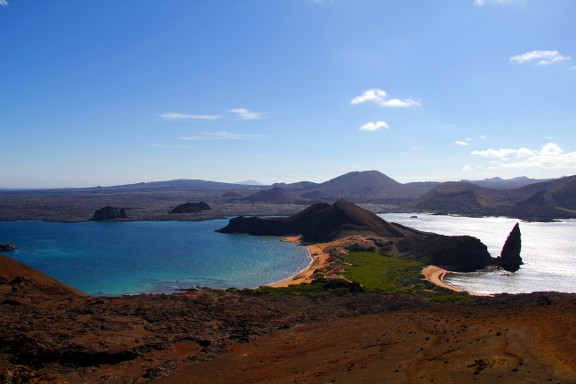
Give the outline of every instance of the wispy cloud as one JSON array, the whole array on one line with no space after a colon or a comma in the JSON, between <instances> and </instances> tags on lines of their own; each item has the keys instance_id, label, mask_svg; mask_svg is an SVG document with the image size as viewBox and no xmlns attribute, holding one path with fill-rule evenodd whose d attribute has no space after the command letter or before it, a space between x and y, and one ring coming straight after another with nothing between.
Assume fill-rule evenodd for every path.
<instances>
[{"instance_id":1,"label":"wispy cloud","mask_svg":"<svg viewBox=\"0 0 576 384\"><path fill-rule=\"evenodd\" d=\"M571 59L569 56L565 56L561 54L555 50L535 50L518 55L512 56L509 60L519 63L535 62L539 65L548 65L556 62L567 61Z\"/></svg>"},{"instance_id":2,"label":"wispy cloud","mask_svg":"<svg viewBox=\"0 0 576 384\"><path fill-rule=\"evenodd\" d=\"M525 148L514 149L506 148L496 150L492 149L488 149L484 151L472 151L473 155L494 159L493 163L497 168L512 169L528 169L532 168L549 169L569 169L572 171L576 169L576 151L566 153L560 146L555 143L548 143L539 150L532 150ZM510 159L511 155L514 158Z\"/></svg>"},{"instance_id":3,"label":"wispy cloud","mask_svg":"<svg viewBox=\"0 0 576 384\"><path fill-rule=\"evenodd\" d=\"M359 96L356 97L351 100L351 104L358 104L366 102L372 102L383 107L395 107L404 108L416 106L421 105L417 101L411 98L404 99L392 98L388 98L386 91L377 88L373 88L365 91Z\"/></svg>"},{"instance_id":4,"label":"wispy cloud","mask_svg":"<svg viewBox=\"0 0 576 384\"><path fill-rule=\"evenodd\" d=\"M525 0L473 0L473 4L478 7L480 7L491 4L499 5L506 4L510 4L514 3L519 4L524 4Z\"/></svg>"},{"instance_id":5,"label":"wispy cloud","mask_svg":"<svg viewBox=\"0 0 576 384\"><path fill-rule=\"evenodd\" d=\"M476 150L471 152L472 155L481 157L499 159L504 159L510 157L508 156L513 156L518 158L531 156L535 153L529 149L525 148L514 149L510 148L501 148L499 149L493 149L479 150L481 151Z\"/></svg>"},{"instance_id":6,"label":"wispy cloud","mask_svg":"<svg viewBox=\"0 0 576 384\"><path fill-rule=\"evenodd\" d=\"M389 124L383 121L376 121L374 122L370 122L363 125L358 128L361 131L366 131L371 132L378 131L382 129L389 129Z\"/></svg>"},{"instance_id":7,"label":"wispy cloud","mask_svg":"<svg viewBox=\"0 0 576 384\"><path fill-rule=\"evenodd\" d=\"M452 144L455 145L464 147L465 146L469 146L469 145L472 140L471 138L467 138L463 140L457 140Z\"/></svg>"},{"instance_id":8,"label":"wispy cloud","mask_svg":"<svg viewBox=\"0 0 576 384\"><path fill-rule=\"evenodd\" d=\"M208 114L199 115L185 114L181 113L169 112L170 113L165 113L160 115L161 118L175 120L197 119L212 120L216 120L221 118L221 116L217 115L206 115Z\"/></svg>"},{"instance_id":9,"label":"wispy cloud","mask_svg":"<svg viewBox=\"0 0 576 384\"><path fill-rule=\"evenodd\" d=\"M0 0L0 6L8 6L8 1L6 0Z\"/></svg>"},{"instance_id":10,"label":"wispy cloud","mask_svg":"<svg viewBox=\"0 0 576 384\"><path fill-rule=\"evenodd\" d=\"M228 131L217 131L215 132L200 132L194 136L190 136L180 137L180 140L193 141L219 140L246 140L251 139L257 137L256 135L240 134L227 132Z\"/></svg>"},{"instance_id":11,"label":"wispy cloud","mask_svg":"<svg viewBox=\"0 0 576 384\"><path fill-rule=\"evenodd\" d=\"M228 111L229 112L236 114L239 119L246 120L252 120L261 119L263 118L263 114L259 112L257 112L251 111L245 108L233 108Z\"/></svg>"}]
</instances>

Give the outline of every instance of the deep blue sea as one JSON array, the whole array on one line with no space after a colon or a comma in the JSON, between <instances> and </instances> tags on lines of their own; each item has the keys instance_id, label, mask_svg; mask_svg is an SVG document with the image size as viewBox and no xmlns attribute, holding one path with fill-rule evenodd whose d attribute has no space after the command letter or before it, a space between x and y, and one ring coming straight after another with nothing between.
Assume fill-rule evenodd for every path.
<instances>
[{"instance_id":1,"label":"deep blue sea","mask_svg":"<svg viewBox=\"0 0 576 384\"><path fill-rule=\"evenodd\" d=\"M469 291L480 293L526 293L538 291L576 292L576 220L564 220L548 223L519 221L522 240L522 249L521 253L524 263L517 272L511 273L501 270L489 272L459 273L452 273L445 279L448 283ZM492 217L476 218L419 214L403 214L387 214L379 215L384 219L424 231L447 235L469 235L477 237L485 244L493 257L498 257L508 235L518 220L501 217Z\"/></svg>"},{"instance_id":2,"label":"deep blue sea","mask_svg":"<svg viewBox=\"0 0 576 384\"><path fill-rule=\"evenodd\" d=\"M180 288L204 287L221 288L234 287L238 288L255 287L282 280L292 276L308 266L312 258L305 247L284 241L277 237L259 237L216 233L215 230L226 225L228 221L223 219L198 222L160 221L140 222L105 222L59 223L32 221L0 222L0 243L10 242L17 246L18 250L7 255L84 292L93 295L115 295L145 293L168 293Z\"/></svg>"}]
</instances>

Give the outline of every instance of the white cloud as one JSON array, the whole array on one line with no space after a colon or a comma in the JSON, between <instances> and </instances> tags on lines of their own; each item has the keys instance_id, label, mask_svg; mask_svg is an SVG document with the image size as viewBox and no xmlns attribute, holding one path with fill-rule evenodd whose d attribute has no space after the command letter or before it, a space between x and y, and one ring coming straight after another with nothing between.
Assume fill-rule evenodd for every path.
<instances>
[{"instance_id":1,"label":"white cloud","mask_svg":"<svg viewBox=\"0 0 576 384\"><path fill-rule=\"evenodd\" d=\"M416 101L411 98L406 99L388 98L386 91L377 88L373 88L365 91L361 95L356 97L351 100L351 104L358 104L366 102L372 102L378 105L385 107L398 107L403 108L415 106L420 106L419 102Z\"/></svg>"},{"instance_id":2,"label":"white cloud","mask_svg":"<svg viewBox=\"0 0 576 384\"><path fill-rule=\"evenodd\" d=\"M215 132L201 132L197 134L199 135L194 136L190 136L180 137L180 140L193 141L218 140L246 140L255 137L254 135L238 134L225 131L217 131Z\"/></svg>"},{"instance_id":3,"label":"white cloud","mask_svg":"<svg viewBox=\"0 0 576 384\"><path fill-rule=\"evenodd\" d=\"M507 148L501 148L499 149L490 149L479 151L472 151L471 154L477 156L488 158L504 159L509 156L514 155L518 158L530 156L534 154L530 149L524 148L515 149Z\"/></svg>"},{"instance_id":4,"label":"white cloud","mask_svg":"<svg viewBox=\"0 0 576 384\"><path fill-rule=\"evenodd\" d=\"M469 165L465 165L462 167L462 171L467 172L468 172L472 171L472 167Z\"/></svg>"},{"instance_id":5,"label":"white cloud","mask_svg":"<svg viewBox=\"0 0 576 384\"><path fill-rule=\"evenodd\" d=\"M566 169L572 172L576 169L576 151L566 153L560 146L555 143L548 143L539 150L531 150L526 148L512 149L504 149L496 150L490 149L483 151L473 151L472 154L483 157L497 159L493 161L493 165L499 168L510 169L528 169L532 168L549 169ZM506 157L509 155L515 155L516 161L511 161Z\"/></svg>"},{"instance_id":6,"label":"white cloud","mask_svg":"<svg viewBox=\"0 0 576 384\"><path fill-rule=\"evenodd\" d=\"M370 122L363 125L358 128L361 131L368 131L372 132L374 131L378 131L382 129L389 129L389 124L383 121L376 121L374 122Z\"/></svg>"},{"instance_id":7,"label":"white cloud","mask_svg":"<svg viewBox=\"0 0 576 384\"><path fill-rule=\"evenodd\" d=\"M0 0L0 6L8 6L8 4L7 0Z\"/></svg>"},{"instance_id":8,"label":"white cloud","mask_svg":"<svg viewBox=\"0 0 576 384\"><path fill-rule=\"evenodd\" d=\"M459 146L469 146L469 143L473 140L469 137L463 140L457 140L452 144Z\"/></svg>"},{"instance_id":9,"label":"white cloud","mask_svg":"<svg viewBox=\"0 0 576 384\"><path fill-rule=\"evenodd\" d=\"M523 4L525 0L473 0L473 4L476 6L481 7L490 4L497 4L495 5L508 4L514 3Z\"/></svg>"},{"instance_id":10,"label":"white cloud","mask_svg":"<svg viewBox=\"0 0 576 384\"><path fill-rule=\"evenodd\" d=\"M554 50L534 50L522 54L511 57L510 60L518 63L535 62L539 65L548 65L557 62L566 61L572 59L568 56L565 56Z\"/></svg>"},{"instance_id":11,"label":"white cloud","mask_svg":"<svg viewBox=\"0 0 576 384\"><path fill-rule=\"evenodd\" d=\"M228 112L235 113L239 119L246 120L250 120L261 119L263 118L263 114L258 112L254 112L244 108L233 108L228 111Z\"/></svg>"},{"instance_id":12,"label":"white cloud","mask_svg":"<svg viewBox=\"0 0 576 384\"><path fill-rule=\"evenodd\" d=\"M171 113L164 113L159 116L165 119L179 120L188 119L197 119L214 120L222 118L220 117L222 116L214 115L194 115L179 113L169 112Z\"/></svg>"}]
</instances>

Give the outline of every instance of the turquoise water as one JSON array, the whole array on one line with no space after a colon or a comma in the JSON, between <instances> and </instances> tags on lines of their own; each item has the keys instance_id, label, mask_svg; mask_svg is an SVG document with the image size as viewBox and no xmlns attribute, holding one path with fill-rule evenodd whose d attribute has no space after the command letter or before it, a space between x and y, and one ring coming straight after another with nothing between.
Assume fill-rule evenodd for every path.
<instances>
[{"instance_id":1,"label":"turquoise water","mask_svg":"<svg viewBox=\"0 0 576 384\"><path fill-rule=\"evenodd\" d=\"M213 232L227 224L227 219L198 222L157 221L153 222L115 222L57 223L37 221L0 222L0 243L10 242L17 246L18 250L7 255L91 295L115 295L145 293L168 293L180 288L191 288L197 286L217 288L234 287L238 288L255 287L285 279L296 274L307 266L311 260L310 254L305 247L283 241L276 237L260 237L224 234Z\"/></svg>"},{"instance_id":2,"label":"turquoise water","mask_svg":"<svg viewBox=\"0 0 576 384\"><path fill-rule=\"evenodd\" d=\"M510 273L502 270L467 273L452 273L444 280L453 285L472 292L492 294L497 293L526 293L538 291L576 292L576 220L563 220L549 223L533 222L520 222L522 241L522 249L521 253L524 263L516 273ZM388 221L396 222L420 230L447 235L468 235L477 237L486 245L492 257L498 257L508 235L518 220L501 217L490 217L476 218L414 213L415 214L384 214L378 215Z\"/></svg>"}]
</instances>

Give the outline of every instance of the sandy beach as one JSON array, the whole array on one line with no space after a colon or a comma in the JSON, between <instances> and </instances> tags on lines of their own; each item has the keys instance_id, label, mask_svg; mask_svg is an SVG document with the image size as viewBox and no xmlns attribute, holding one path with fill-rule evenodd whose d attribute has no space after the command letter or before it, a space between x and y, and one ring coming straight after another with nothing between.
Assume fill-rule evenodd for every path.
<instances>
[{"instance_id":1,"label":"sandy beach","mask_svg":"<svg viewBox=\"0 0 576 384\"><path fill-rule=\"evenodd\" d=\"M270 284L269 287L280 288L299 284L312 283L314 272L318 269L322 269L326 264L328 260L328 254L324 251L329 247L335 243L323 243L306 245L306 247L310 253L312 259L309 265L302 271L296 275L284 280ZM301 240L300 236L293 236L291 237L285 237L283 241L287 241L301 244Z\"/></svg>"},{"instance_id":2,"label":"sandy beach","mask_svg":"<svg viewBox=\"0 0 576 384\"><path fill-rule=\"evenodd\" d=\"M433 265L430 265L423 269L422 273L427 280L437 286L457 292L464 292L464 290L458 288L443 281L443 279L449 271Z\"/></svg>"},{"instance_id":3,"label":"sandy beach","mask_svg":"<svg viewBox=\"0 0 576 384\"><path fill-rule=\"evenodd\" d=\"M444 277L450 272L437 266L431 265L423 269L422 273L427 280L437 286L457 292L466 292L470 295L475 296L493 296L488 294L473 292L464 290L454 286L444 281Z\"/></svg>"}]
</instances>

